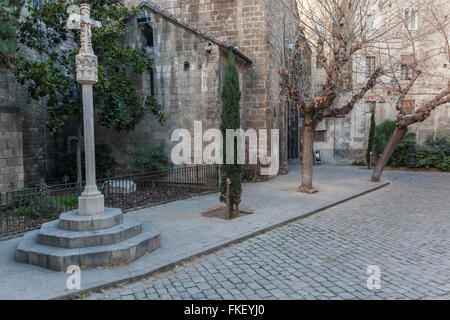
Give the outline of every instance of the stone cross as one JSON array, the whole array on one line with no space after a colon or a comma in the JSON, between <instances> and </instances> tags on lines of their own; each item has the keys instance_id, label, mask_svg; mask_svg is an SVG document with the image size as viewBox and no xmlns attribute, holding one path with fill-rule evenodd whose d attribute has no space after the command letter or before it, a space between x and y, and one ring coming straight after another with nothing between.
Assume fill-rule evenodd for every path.
<instances>
[{"instance_id":1,"label":"stone cross","mask_svg":"<svg viewBox=\"0 0 450 320\"><path fill-rule=\"evenodd\" d=\"M81 4L80 9L80 14L77 13L79 7L73 6L69 7L68 13L70 14L67 23L68 29L80 29L80 35L81 45L80 52L76 57L76 79L82 86L83 117L84 131L85 158L86 176L86 184L85 189L79 198L79 214L85 216L92 216L104 213L104 198L102 194L98 189L96 185L95 158L94 118L93 107L93 86L98 80L98 60L93 51L91 41L91 27L101 27L101 22L90 19L90 8L88 4Z\"/></svg>"}]
</instances>

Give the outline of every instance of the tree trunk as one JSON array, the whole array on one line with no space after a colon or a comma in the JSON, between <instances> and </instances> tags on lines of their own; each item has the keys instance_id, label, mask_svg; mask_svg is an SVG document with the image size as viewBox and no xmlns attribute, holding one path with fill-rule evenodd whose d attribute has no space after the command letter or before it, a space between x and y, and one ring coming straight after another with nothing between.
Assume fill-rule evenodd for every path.
<instances>
[{"instance_id":1,"label":"tree trunk","mask_svg":"<svg viewBox=\"0 0 450 320\"><path fill-rule=\"evenodd\" d=\"M80 185L81 185L82 181L82 167L81 152L82 138L83 140L82 133L82 125L81 116L79 116L78 119L78 129L77 152L77 160L76 158L77 164L77 184Z\"/></svg>"},{"instance_id":2,"label":"tree trunk","mask_svg":"<svg viewBox=\"0 0 450 320\"><path fill-rule=\"evenodd\" d=\"M313 145L314 129L311 115L306 114L303 120L303 139L302 152L302 181L298 191L306 193L314 193L318 191L313 188L312 180L313 176Z\"/></svg>"},{"instance_id":3,"label":"tree trunk","mask_svg":"<svg viewBox=\"0 0 450 320\"><path fill-rule=\"evenodd\" d=\"M379 182L383 171L385 167L389 161L395 149L398 144L403 138L408 130L406 127L396 127L394 132L386 146L381 157L378 160L374 169L371 180L375 182Z\"/></svg>"}]
</instances>

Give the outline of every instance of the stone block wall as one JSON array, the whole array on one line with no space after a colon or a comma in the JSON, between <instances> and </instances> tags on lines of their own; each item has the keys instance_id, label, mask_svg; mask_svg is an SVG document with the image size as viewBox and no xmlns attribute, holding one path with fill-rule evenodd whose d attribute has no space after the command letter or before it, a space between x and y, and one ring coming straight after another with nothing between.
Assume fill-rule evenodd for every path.
<instances>
[{"instance_id":1,"label":"stone block wall","mask_svg":"<svg viewBox=\"0 0 450 320\"><path fill-rule=\"evenodd\" d=\"M23 141L23 163L24 183L28 186L33 186L42 178L48 176L47 168L51 168L53 161L52 161L55 150L55 140L54 135L47 130L45 125L47 116L44 102L35 101L29 98L27 92L26 87L18 84L15 76L10 72L0 71L0 108L4 106L14 106L14 108L20 109L21 115L21 124Z\"/></svg>"},{"instance_id":2,"label":"stone block wall","mask_svg":"<svg viewBox=\"0 0 450 320\"><path fill-rule=\"evenodd\" d=\"M163 127L156 121L151 114L147 114L145 118L134 131L127 134L117 132L96 126L96 140L107 143L113 148L114 155L120 166L119 170L126 170L130 160L129 153L141 149L163 143L168 154L176 142L170 142L170 136L173 131L180 128L187 129L193 133L194 121L202 121L204 131L210 128L219 128L221 79L227 53L222 51L219 47L213 44L210 53L205 48L208 42L192 33L174 25L161 17L150 14L150 25L153 30L153 47L148 46L141 26L134 20L133 31L129 33L124 41L130 45L146 50L154 59L153 76L150 72L135 78L135 83L144 95L151 94L152 88L158 101L164 108L164 112L167 120ZM239 66L240 72L244 73L244 66Z\"/></svg>"},{"instance_id":3,"label":"stone block wall","mask_svg":"<svg viewBox=\"0 0 450 320\"><path fill-rule=\"evenodd\" d=\"M10 191L11 187L11 183L14 189L21 189L24 185L24 177L23 158L21 112L19 108L7 107L0 107L0 192Z\"/></svg>"}]
</instances>

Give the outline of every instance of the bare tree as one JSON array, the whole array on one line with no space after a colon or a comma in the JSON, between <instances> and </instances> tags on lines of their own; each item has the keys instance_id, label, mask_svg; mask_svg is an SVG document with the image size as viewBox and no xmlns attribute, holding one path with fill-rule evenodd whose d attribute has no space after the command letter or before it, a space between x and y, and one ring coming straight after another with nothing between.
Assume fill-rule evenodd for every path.
<instances>
[{"instance_id":1,"label":"bare tree","mask_svg":"<svg viewBox=\"0 0 450 320\"><path fill-rule=\"evenodd\" d=\"M280 73L283 80L284 95L286 99L295 103L302 116L303 138L302 179L299 191L309 193L318 191L313 187L313 142L316 125L325 118L331 118L344 116L350 113L358 102L376 85L377 79L384 74L384 66L389 64L380 53L380 42L388 37L387 35L393 27L401 23L396 14L386 12L384 23L377 28L373 27L372 12L378 8L385 6L387 1L367 0L297 0L300 14L300 27L303 31L298 40L292 58L287 66L281 64ZM318 65L323 68L325 75L320 89L313 92L299 88L304 68L304 51L310 51L315 57ZM363 77L358 77L358 81L354 81L355 75L361 72L361 65L369 65ZM378 65L366 60L368 54L378 57Z\"/></svg>"},{"instance_id":2,"label":"bare tree","mask_svg":"<svg viewBox=\"0 0 450 320\"><path fill-rule=\"evenodd\" d=\"M396 85L395 91L398 96L396 107L397 111L396 128L392 136L388 142L380 158L377 162L372 175L372 181L379 182L383 171L389 161L396 147L406 134L409 126L426 120L434 109L450 102L450 75L448 70L444 70L445 74L437 72L434 61L450 62L449 31L449 23L448 16L449 4L445 1L430 1L422 3L416 2L416 7L407 10L413 10L414 15L409 11L403 20L403 26L401 32L403 41L400 48L393 48L392 41L387 41L384 54L392 56L390 68L386 73L392 78L391 82ZM416 109L412 99L407 98L408 94L417 87L421 89L425 87L431 92L427 92L431 97L418 102L418 108ZM419 29L411 31L411 25L419 12L421 24ZM401 1L393 2L394 9L398 12L402 12ZM431 87L424 82L419 81L424 78L439 85Z\"/></svg>"}]
</instances>

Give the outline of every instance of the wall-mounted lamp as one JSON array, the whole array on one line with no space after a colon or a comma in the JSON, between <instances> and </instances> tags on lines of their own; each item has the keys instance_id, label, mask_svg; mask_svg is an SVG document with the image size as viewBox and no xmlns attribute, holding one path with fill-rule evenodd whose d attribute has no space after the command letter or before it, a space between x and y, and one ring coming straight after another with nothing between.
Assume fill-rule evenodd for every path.
<instances>
[{"instance_id":1,"label":"wall-mounted lamp","mask_svg":"<svg viewBox=\"0 0 450 320\"><path fill-rule=\"evenodd\" d=\"M150 22L150 17L147 12L146 10L141 10L138 15L137 18L138 25L149 24Z\"/></svg>"}]
</instances>

